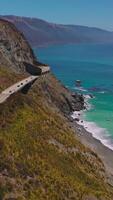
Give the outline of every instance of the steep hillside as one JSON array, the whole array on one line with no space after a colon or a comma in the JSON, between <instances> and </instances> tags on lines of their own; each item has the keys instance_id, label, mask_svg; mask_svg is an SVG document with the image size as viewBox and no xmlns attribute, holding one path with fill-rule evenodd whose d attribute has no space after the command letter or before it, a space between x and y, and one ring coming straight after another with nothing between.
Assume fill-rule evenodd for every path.
<instances>
[{"instance_id":1,"label":"steep hillside","mask_svg":"<svg viewBox=\"0 0 113 200\"><path fill-rule=\"evenodd\" d=\"M38 69L39 64L40 65L42 65L40 62L36 61L35 57L31 48L29 45L29 44L22 33L17 30L13 24L9 22L2 19L0 19L0 63L1 65L6 66L14 71L18 72L18 73L22 72L24 73L30 69L27 69L33 67L31 68Z\"/></svg>"},{"instance_id":2,"label":"steep hillside","mask_svg":"<svg viewBox=\"0 0 113 200\"><path fill-rule=\"evenodd\" d=\"M25 71L24 67L25 68L23 63L26 62L33 64L33 53L28 43L25 39L23 35L19 32L17 30L14 25L6 21L0 19L0 56L1 58L0 63L4 65L8 65L10 67L14 66L12 67L17 71Z\"/></svg>"},{"instance_id":3,"label":"steep hillside","mask_svg":"<svg viewBox=\"0 0 113 200\"><path fill-rule=\"evenodd\" d=\"M113 187L108 184L107 181L106 171L102 162L95 153L80 143L76 138L76 133L73 132L67 118L68 114L74 109L78 110L84 107L83 97L76 94L74 95L63 86L61 84L51 73L40 77L29 90L27 94L23 94L22 91L13 95L4 103L0 105L0 200L9 200L13 199L18 200L72 200L113 200ZM20 74L16 73L16 67L13 71L14 66L10 67L6 64L0 64L0 79L2 87L1 90L21 78L29 74L22 70L21 69ZM4 21L4 27L7 23L10 29L9 39L14 33L14 26L10 26L11 24ZM20 33L17 32L17 40ZM28 44L28 52L30 48ZM34 59L34 55L30 58ZM4 32L1 27L0 30Z\"/></svg>"},{"instance_id":4,"label":"steep hillside","mask_svg":"<svg viewBox=\"0 0 113 200\"><path fill-rule=\"evenodd\" d=\"M83 26L71 25L67 25L55 24L47 22L46 21L34 18L30 18L13 16L1 16L1 17L10 21L15 24L15 25L26 37L32 46L46 45L57 44L79 43L113 43L113 32L111 32L99 29L100 28L92 28Z\"/></svg>"}]
</instances>

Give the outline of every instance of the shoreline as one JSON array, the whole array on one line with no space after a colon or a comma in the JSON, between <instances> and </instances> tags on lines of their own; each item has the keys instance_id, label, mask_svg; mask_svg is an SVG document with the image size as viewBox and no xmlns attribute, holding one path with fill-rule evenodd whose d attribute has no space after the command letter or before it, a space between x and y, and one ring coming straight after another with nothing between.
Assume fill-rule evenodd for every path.
<instances>
[{"instance_id":1,"label":"shoreline","mask_svg":"<svg viewBox=\"0 0 113 200\"><path fill-rule=\"evenodd\" d=\"M88 122L84 120L84 114L86 111L87 110L81 111L76 111L72 113L71 118L75 121L71 122L72 126L72 127L77 134L76 134L78 139L85 145L95 152L100 157L104 164L106 169L107 169L108 174L108 178L111 184L113 185L113 146L110 146L110 144L106 144L107 138L106 141L104 135L105 133L105 129L99 127L93 122ZM85 97L85 104L88 105L87 109L91 109L91 107L88 101L90 99L90 95L88 98L88 95L86 99ZM97 128L96 131L92 131L96 129L94 128ZM97 136L95 135L98 134ZM107 137L107 133L106 136ZM101 138L100 136L101 134ZM103 135L103 138L102 136ZM102 142L103 141L105 142Z\"/></svg>"},{"instance_id":2,"label":"shoreline","mask_svg":"<svg viewBox=\"0 0 113 200\"><path fill-rule=\"evenodd\" d=\"M104 145L108 148L112 150L113 152L113 142L110 141L113 141L112 137L111 139L109 134L107 130L107 129L101 127L96 124L95 122L91 121L87 121L85 118L85 113L93 107L91 106L93 105L89 104L88 100L94 97L90 97L90 95L84 95L84 101L86 108L85 110L78 111L74 111L71 115L72 119L76 121L80 126L84 127L85 130L91 134L92 134L92 136L98 140Z\"/></svg>"},{"instance_id":3,"label":"shoreline","mask_svg":"<svg viewBox=\"0 0 113 200\"><path fill-rule=\"evenodd\" d=\"M105 128L102 128L98 126L95 122L90 121L86 121L84 118L84 114L83 112L85 111L80 112L76 111L78 112L75 111L71 116L73 119L74 120L75 120L77 124L81 126L96 139L100 141L102 144L108 148L113 151L113 146L112 139L111 139L109 134Z\"/></svg>"}]
</instances>

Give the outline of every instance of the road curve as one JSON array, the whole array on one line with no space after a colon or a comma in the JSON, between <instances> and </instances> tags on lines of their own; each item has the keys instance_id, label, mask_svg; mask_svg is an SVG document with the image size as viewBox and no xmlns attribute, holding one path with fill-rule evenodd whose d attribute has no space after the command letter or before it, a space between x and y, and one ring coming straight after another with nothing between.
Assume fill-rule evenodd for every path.
<instances>
[{"instance_id":1,"label":"road curve","mask_svg":"<svg viewBox=\"0 0 113 200\"><path fill-rule=\"evenodd\" d=\"M34 80L38 79L39 75L35 76L31 75L33 76L29 76L28 78L23 79L23 80L18 82L15 84L14 84L6 89L1 93L0 94L0 104L6 101L8 97L15 93L19 91L23 88L28 84L33 82ZM45 67L45 65L42 69L42 71L41 75L45 74L49 72L50 72L50 67L48 66Z\"/></svg>"},{"instance_id":2,"label":"road curve","mask_svg":"<svg viewBox=\"0 0 113 200\"><path fill-rule=\"evenodd\" d=\"M17 92L27 85L27 84L32 82L38 78L40 76L29 76L29 77L24 79L21 81L20 81L13 85L4 90L0 95L0 104L4 102L8 97Z\"/></svg>"}]
</instances>

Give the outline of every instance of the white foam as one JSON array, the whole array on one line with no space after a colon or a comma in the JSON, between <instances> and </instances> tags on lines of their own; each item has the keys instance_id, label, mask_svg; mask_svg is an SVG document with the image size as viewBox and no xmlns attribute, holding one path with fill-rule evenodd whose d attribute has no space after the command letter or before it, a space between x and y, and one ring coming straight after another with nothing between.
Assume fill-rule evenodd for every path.
<instances>
[{"instance_id":1,"label":"white foam","mask_svg":"<svg viewBox=\"0 0 113 200\"><path fill-rule=\"evenodd\" d=\"M86 107L86 111L89 110L90 110L94 107L89 103L89 99L91 99L91 96L89 95L84 95L84 103Z\"/></svg>"},{"instance_id":2,"label":"white foam","mask_svg":"<svg viewBox=\"0 0 113 200\"><path fill-rule=\"evenodd\" d=\"M76 118L80 120L76 122L78 123L76 124L78 124L85 128L86 131L92 134L92 136L100 141L101 141L102 145L103 144L110 149L113 150L113 141L110 137L110 136L107 130L104 128L99 127L96 123L87 121L85 119L85 111L76 111L72 113L71 117L74 119L76 119Z\"/></svg>"},{"instance_id":3,"label":"white foam","mask_svg":"<svg viewBox=\"0 0 113 200\"><path fill-rule=\"evenodd\" d=\"M85 96L84 94L85 100L91 99L90 95L86 94Z\"/></svg>"},{"instance_id":4,"label":"white foam","mask_svg":"<svg viewBox=\"0 0 113 200\"><path fill-rule=\"evenodd\" d=\"M87 90L82 87L73 87L73 89L84 92L87 92Z\"/></svg>"},{"instance_id":5,"label":"white foam","mask_svg":"<svg viewBox=\"0 0 113 200\"><path fill-rule=\"evenodd\" d=\"M102 143L103 144L109 148L113 150L113 142L110 137L107 130L104 128L100 128L102 127L97 126L97 124L93 122L90 122L83 120L83 123L80 122L82 121L78 122L80 126L81 124L87 131L93 135L93 137L101 141Z\"/></svg>"},{"instance_id":6,"label":"white foam","mask_svg":"<svg viewBox=\"0 0 113 200\"><path fill-rule=\"evenodd\" d=\"M97 93L103 94L107 93L105 92L107 91L101 91Z\"/></svg>"}]
</instances>

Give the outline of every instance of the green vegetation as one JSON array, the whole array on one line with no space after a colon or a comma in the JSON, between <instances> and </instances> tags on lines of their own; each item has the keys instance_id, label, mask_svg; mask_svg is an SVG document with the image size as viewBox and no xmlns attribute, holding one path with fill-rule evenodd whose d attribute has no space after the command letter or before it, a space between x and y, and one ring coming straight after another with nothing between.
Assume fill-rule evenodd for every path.
<instances>
[{"instance_id":1,"label":"green vegetation","mask_svg":"<svg viewBox=\"0 0 113 200\"><path fill-rule=\"evenodd\" d=\"M88 196L92 197L94 196L100 200L104 199L109 200L113 200L113 189L105 181L105 176L104 167L97 155L81 144L76 138L65 119L61 114L56 113L54 109L48 105L37 83L35 84L28 94L24 95L20 93L16 94L1 106L0 104L0 199L10 199L12 194L14 199L21 200L69 200L83 200Z\"/></svg>"},{"instance_id":2,"label":"green vegetation","mask_svg":"<svg viewBox=\"0 0 113 200\"><path fill-rule=\"evenodd\" d=\"M6 88L15 83L18 81L22 80L25 76L26 75L21 75L21 76L18 74L16 74L9 69L4 66L1 67L0 65L0 92L1 92Z\"/></svg>"}]
</instances>

